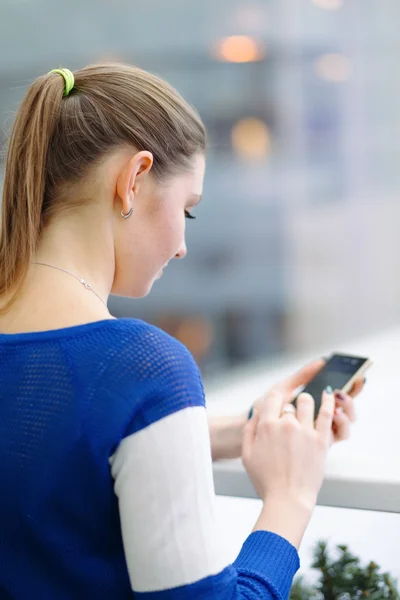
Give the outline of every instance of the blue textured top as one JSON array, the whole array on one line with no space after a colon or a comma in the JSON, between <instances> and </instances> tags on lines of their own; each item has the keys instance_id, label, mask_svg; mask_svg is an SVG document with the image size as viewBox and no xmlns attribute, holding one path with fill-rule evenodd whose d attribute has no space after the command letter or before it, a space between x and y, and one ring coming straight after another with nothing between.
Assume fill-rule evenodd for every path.
<instances>
[{"instance_id":1,"label":"blue textured top","mask_svg":"<svg viewBox=\"0 0 400 600\"><path fill-rule=\"evenodd\" d=\"M293 577L299 566L298 552L288 541L269 531L251 532L233 565L225 558L215 512L211 451L202 380L195 360L183 344L156 327L134 318L104 320L50 331L0 335L0 600L70 600L147 598L157 600L288 599Z\"/></svg>"}]
</instances>

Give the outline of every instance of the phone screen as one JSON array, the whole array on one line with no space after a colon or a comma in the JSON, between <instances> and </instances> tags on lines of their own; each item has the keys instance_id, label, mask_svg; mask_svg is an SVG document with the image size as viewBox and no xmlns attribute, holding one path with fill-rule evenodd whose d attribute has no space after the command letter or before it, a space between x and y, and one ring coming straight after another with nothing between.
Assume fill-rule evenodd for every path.
<instances>
[{"instance_id":1,"label":"phone screen","mask_svg":"<svg viewBox=\"0 0 400 600\"><path fill-rule=\"evenodd\" d=\"M315 401L315 416L317 416L321 403L323 390L329 385L335 390L339 390L343 389L353 376L364 366L368 359L362 357L334 354L329 359L320 372L316 375L312 381L308 383L302 392L308 393L312 395Z\"/></svg>"}]
</instances>

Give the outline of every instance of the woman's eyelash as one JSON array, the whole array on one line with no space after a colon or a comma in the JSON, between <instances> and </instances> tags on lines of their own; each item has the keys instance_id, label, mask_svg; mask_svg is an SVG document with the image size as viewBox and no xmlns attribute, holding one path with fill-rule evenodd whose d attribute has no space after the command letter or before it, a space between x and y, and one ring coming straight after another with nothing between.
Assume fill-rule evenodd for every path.
<instances>
[{"instance_id":1,"label":"woman's eyelash","mask_svg":"<svg viewBox=\"0 0 400 600\"><path fill-rule=\"evenodd\" d=\"M185 210L185 218L190 219L196 219L196 216L192 215L189 211Z\"/></svg>"}]
</instances>

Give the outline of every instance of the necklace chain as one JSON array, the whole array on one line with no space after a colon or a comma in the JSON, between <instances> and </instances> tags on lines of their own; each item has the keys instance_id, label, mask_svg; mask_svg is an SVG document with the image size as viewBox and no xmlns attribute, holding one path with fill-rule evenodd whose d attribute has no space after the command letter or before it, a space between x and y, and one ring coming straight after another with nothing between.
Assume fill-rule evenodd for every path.
<instances>
[{"instance_id":1,"label":"necklace chain","mask_svg":"<svg viewBox=\"0 0 400 600\"><path fill-rule=\"evenodd\" d=\"M59 267L45 263L42 262L32 261L33 264L36 264L51 267L67 273L75 277L87 290L91 291L100 299L103 304L107 307L107 305L99 295L92 287L90 283L87 282L83 279L71 272Z\"/></svg>"}]
</instances>

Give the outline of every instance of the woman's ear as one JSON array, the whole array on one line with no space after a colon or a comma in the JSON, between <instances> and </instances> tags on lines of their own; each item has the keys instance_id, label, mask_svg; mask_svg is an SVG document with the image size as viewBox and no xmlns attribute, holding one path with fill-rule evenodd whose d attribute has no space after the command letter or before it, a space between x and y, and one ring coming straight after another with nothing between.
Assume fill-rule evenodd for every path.
<instances>
[{"instance_id":1,"label":"woman's ear","mask_svg":"<svg viewBox=\"0 0 400 600\"><path fill-rule=\"evenodd\" d=\"M139 189L145 178L152 168L153 162L153 154L147 151L140 151L130 158L128 162L123 166L117 178L116 187L117 194L122 200L124 212L129 212L130 208L135 196L139 191Z\"/></svg>"}]
</instances>

